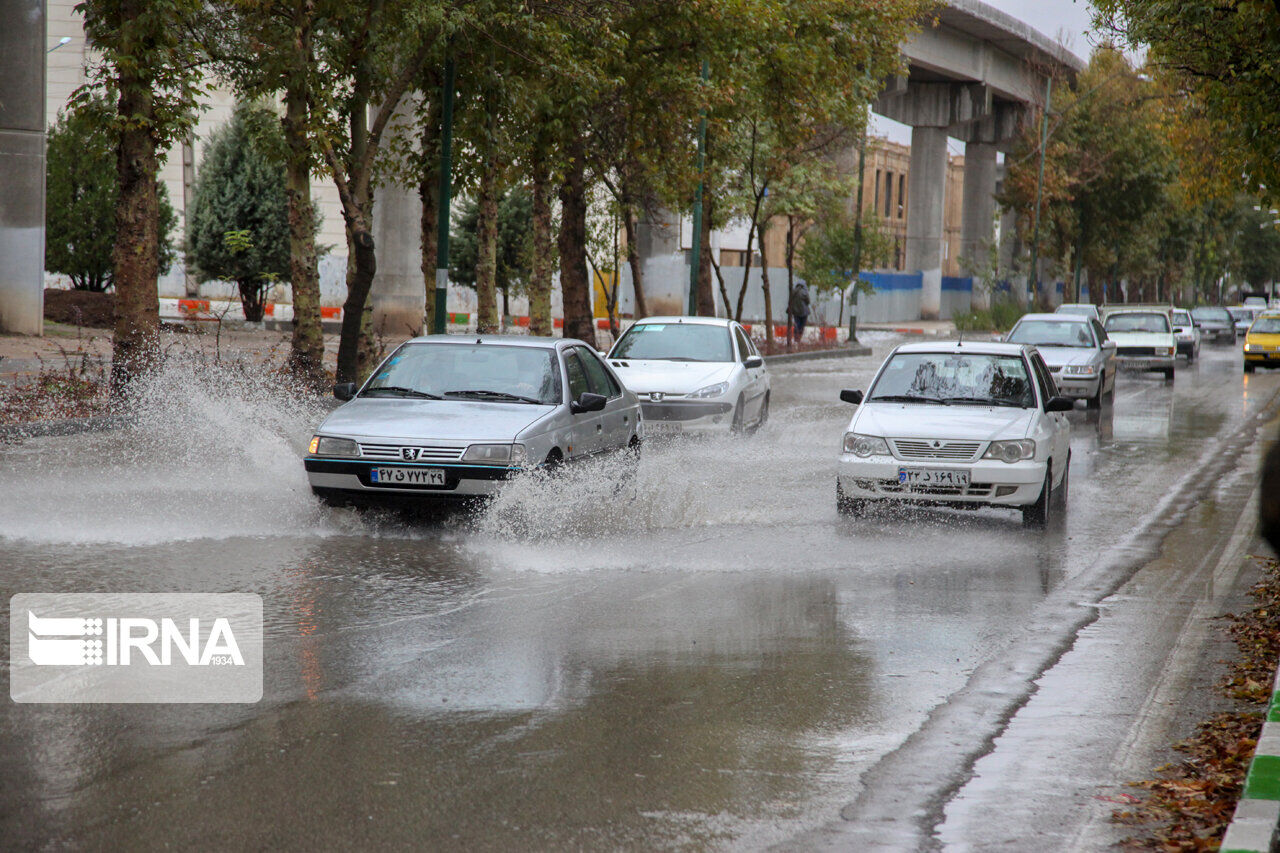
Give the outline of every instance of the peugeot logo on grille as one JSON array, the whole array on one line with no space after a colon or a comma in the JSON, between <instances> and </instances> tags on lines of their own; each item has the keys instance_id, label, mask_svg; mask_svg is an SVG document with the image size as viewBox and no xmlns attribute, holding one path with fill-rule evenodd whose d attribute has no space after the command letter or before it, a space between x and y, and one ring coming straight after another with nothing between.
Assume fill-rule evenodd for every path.
<instances>
[{"instance_id":1,"label":"peugeot logo on grille","mask_svg":"<svg viewBox=\"0 0 1280 853\"><path fill-rule=\"evenodd\" d=\"M936 449L940 448L942 446L940 441L936 440L935 439L932 443L932 448Z\"/></svg>"},{"instance_id":2,"label":"peugeot logo on grille","mask_svg":"<svg viewBox=\"0 0 1280 853\"><path fill-rule=\"evenodd\" d=\"M650 400L654 402L661 402L665 396L663 392L651 392L649 395Z\"/></svg>"},{"instance_id":3,"label":"peugeot logo on grille","mask_svg":"<svg viewBox=\"0 0 1280 853\"><path fill-rule=\"evenodd\" d=\"M405 447L401 449L402 457L404 460L411 461L417 459L420 452L418 448Z\"/></svg>"}]
</instances>

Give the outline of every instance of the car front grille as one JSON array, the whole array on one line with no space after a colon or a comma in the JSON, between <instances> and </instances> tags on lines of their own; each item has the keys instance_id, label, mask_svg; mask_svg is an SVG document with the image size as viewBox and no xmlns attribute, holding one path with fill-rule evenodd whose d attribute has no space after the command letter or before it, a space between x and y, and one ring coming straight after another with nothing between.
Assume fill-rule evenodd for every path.
<instances>
[{"instance_id":1,"label":"car front grille","mask_svg":"<svg viewBox=\"0 0 1280 853\"><path fill-rule=\"evenodd\" d=\"M946 496L989 497L993 494L994 485L989 483L971 483L968 487L946 486L907 485L891 479L859 479L854 482L861 489L887 494L916 494L936 496Z\"/></svg>"},{"instance_id":2,"label":"car front grille","mask_svg":"<svg viewBox=\"0 0 1280 853\"><path fill-rule=\"evenodd\" d=\"M1127 356L1140 357L1150 357L1155 355L1155 347L1137 347L1130 346L1126 347L1117 347L1117 355L1123 357Z\"/></svg>"},{"instance_id":3,"label":"car front grille","mask_svg":"<svg viewBox=\"0 0 1280 853\"><path fill-rule=\"evenodd\" d=\"M360 443L361 457L370 459L390 461L406 461L401 448L411 447L417 450L415 461L443 462L459 460L466 447L454 447L439 445L382 444Z\"/></svg>"},{"instance_id":4,"label":"car front grille","mask_svg":"<svg viewBox=\"0 0 1280 853\"><path fill-rule=\"evenodd\" d=\"M660 404L654 403L642 403L641 408L643 416L646 421L687 421L710 416L726 414L733 410L733 405L728 403L677 402Z\"/></svg>"},{"instance_id":5,"label":"car front grille","mask_svg":"<svg viewBox=\"0 0 1280 853\"><path fill-rule=\"evenodd\" d=\"M922 439L891 439L896 456L902 459L932 460L972 461L976 456L982 443L974 441L937 441Z\"/></svg>"}]
</instances>

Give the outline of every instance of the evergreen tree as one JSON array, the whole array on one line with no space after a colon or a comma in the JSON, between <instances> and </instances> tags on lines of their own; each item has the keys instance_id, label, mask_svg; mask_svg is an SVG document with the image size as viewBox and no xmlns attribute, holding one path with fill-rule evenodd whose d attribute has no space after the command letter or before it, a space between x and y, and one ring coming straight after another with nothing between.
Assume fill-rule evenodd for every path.
<instances>
[{"instance_id":1,"label":"evergreen tree","mask_svg":"<svg viewBox=\"0 0 1280 853\"><path fill-rule=\"evenodd\" d=\"M48 133L46 168L46 269L68 276L76 289L102 293L112 287L114 271L113 252L116 236L115 208L119 192L115 148L104 118L112 109L105 99L98 98L69 113L62 113ZM173 261L171 235L177 219L163 185L159 182L159 269L166 272Z\"/></svg>"},{"instance_id":2,"label":"evergreen tree","mask_svg":"<svg viewBox=\"0 0 1280 853\"><path fill-rule=\"evenodd\" d=\"M278 154L283 150L278 119L262 107L239 105L228 123L214 133L202 159L189 218L188 256L200 280L219 279L236 282L245 318L255 322L262 320L267 291L277 282L290 278L289 229L285 173Z\"/></svg>"},{"instance_id":3,"label":"evergreen tree","mask_svg":"<svg viewBox=\"0 0 1280 853\"><path fill-rule=\"evenodd\" d=\"M503 314L510 314L509 301L511 295L521 293L529 280L532 262L532 232L533 218L531 193L525 188L516 188L504 195L497 207L497 240L495 285L503 295ZM479 248L478 225L479 210L476 201L467 201L461 207L451 232L450 277L452 281L474 288L476 284L476 265Z\"/></svg>"}]
</instances>

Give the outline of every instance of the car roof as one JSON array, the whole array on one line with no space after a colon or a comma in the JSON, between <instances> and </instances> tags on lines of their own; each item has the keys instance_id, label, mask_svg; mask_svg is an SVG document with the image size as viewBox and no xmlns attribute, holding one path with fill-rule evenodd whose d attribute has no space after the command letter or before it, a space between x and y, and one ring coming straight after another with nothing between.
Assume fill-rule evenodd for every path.
<instances>
[{"instance_id":1,"label":"car roof","mask_svg":"<svg viewBox=\"0 0 1280 853\"><path fill-rule=\"evenodd\" d=\"M1058 309L1069 308L1089 308L1097 310L1095 306L1091 303L1063 303L1058 306Z\"/></svg>"},{"instance_id":2,"label":"car roof","mask_svg":"<svg viewBox=\"0 0 1280 853\"><path fill-rule=\"evenodd\" d=\"M634 325L655 323L670 324L695 324L727 327L735 321L725 318L702 316L685 316L671 315L669 316L650 316L635 321Z\"/></svg>"},{"instance_id":3,"label":"car roof","mask_svg":"<svg viewBox=\"0 0 1280 853\"><path fill-rule=\"evenodd\" d=\"M962 353L1000 355L1018 355L1031 348L1027 345L993 341L948 341L933 342L913 342L900 345L893 351L897 353Z\"/></svg>"},{"instance_id":4,"label":"car roof","mask_svg":"<svg viewBox=\"0 0 1280 853\"><path fill-rule=\"evenodd\" d=\"M1109 308L1107 312L1108 317L1116 314L1135 313L1148 313L1167 314L1173 309L1168 306L1120 306L1122 307Z\"/></svg>"},{"instance_id":5,"label":"car roof","mask_svg":"<svg viewBox=\"0 0 1280 853\"><path fill-rule=\"evenodd\" d=\"M1092 318L1081 314L1059 313L1029 313L1020 317L1018 322L1025 320L1042 320L1063 323L1061 322L1074 323L1088 323Z\"/></svg>"},{"instance_id":6,"label":"car roof","mask_svg":"<svg viewBox=\"0 0 1280 853\"><path fill-rule=\"evenodd\" d=\"M522 335L507 335L448 334L444 335L427 335L411 338L405 343L490 344L533 348L552 349L562 344L585 344L577 339Z\"/></svg>"}]
</instances>

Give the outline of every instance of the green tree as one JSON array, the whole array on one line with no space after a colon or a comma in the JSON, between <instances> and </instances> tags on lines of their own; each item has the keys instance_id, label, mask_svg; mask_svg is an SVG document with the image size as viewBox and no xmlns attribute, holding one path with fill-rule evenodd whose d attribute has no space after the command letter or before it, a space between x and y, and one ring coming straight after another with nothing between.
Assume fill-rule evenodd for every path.
<instances>
[{"instance_id":1,"label":"green tree","mask_svg":"<svg viewBox=\"0 0 1280 853\"><path fill-rule=\"evenodd\" d=\"M507 193L497 205L496 245L494 283L496 288L503 296L503 315L510 315L509 299L513 295L521 295L531 274L532 250L532 197L525 188L515 188ZM455 218L450 238L450 277L452 281L474 288L477 281L476 271L479 242L478 228L479 206L473 199L462 204Z\"/></svg>"},{"instance_id":2,"label":"green tree","mask_svg":"<svg viewBox=\"0 0 1280 853\"><path fill-rule=\"evenodd\" d=\"M201 281L218 279L236 282L245 318L256 323L263 319L266 292L277 281L288 280L290 270L288 195L282 159L283 140L278 121L270 111L249 105L238 105L229 121L214 133L202 158L188 222L188 255ZM227 234L244 234L229 241Z\"/></svg>"},{"instance_id":3,"label":"green tree","mask_svg":"<svg viewBox=\"0 0 1280 853\"><path fill-rule=\"evenodd\" d=\"M803 274L811 289L817 293L838 292L841 296L841 316L838 322L843 323L843 298L845 290L856 281L859 292L871 292L872 288L857 276L859 271L855 269L857 222L853 215L831 214L811 229L801 242L797 252ZM869 210L864 213L862 224L862 239L861 266L870 270L888 265L893 253L893 246L883 222L875 212Z\"/></svg>"},{"instance_id":4,"label":"green tree","mask_svg":"<svg viewBox=\"0 0 1280 853\"><path fill-rule=\"evenodd\" d=\"M116 240L115 210L119 192L116 158L112 136L108 133L110 105L100 98L84 101L78 109L62 113L49 131L47 140L46 269L68 276L76 289L102 292L114 286L113 250ZM162 273L170 268L174 254L171 240L176 217L163 183L158 183L158 268Z\"/></svg>"}]
</instances>

